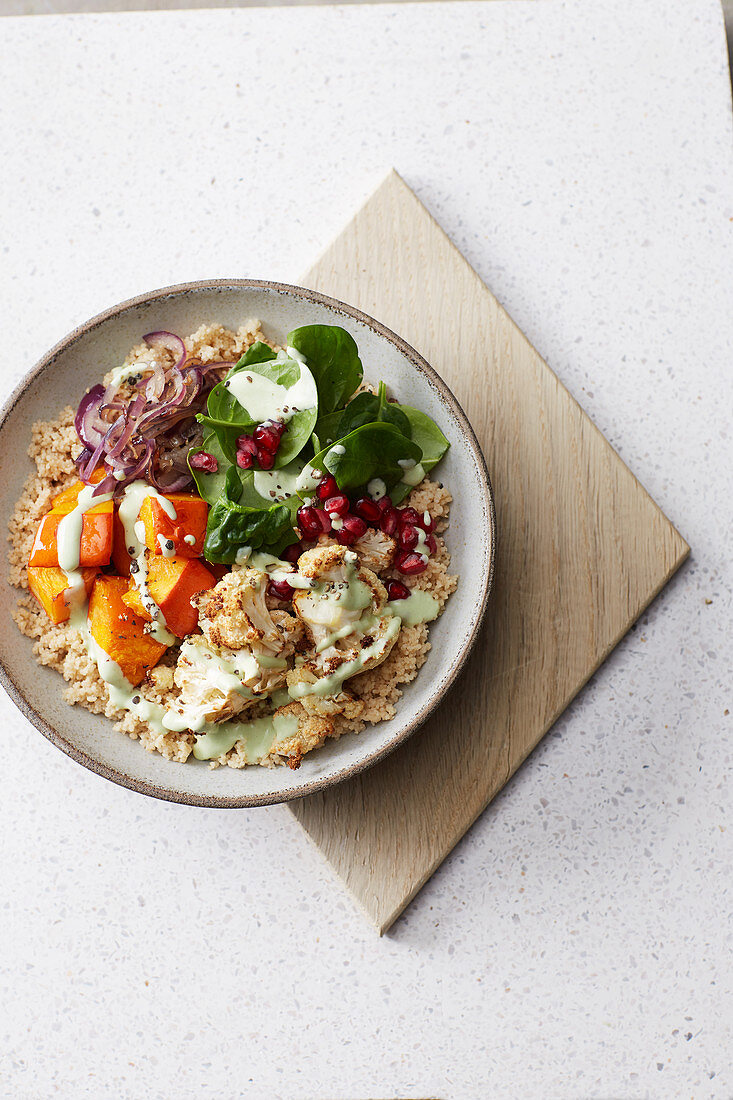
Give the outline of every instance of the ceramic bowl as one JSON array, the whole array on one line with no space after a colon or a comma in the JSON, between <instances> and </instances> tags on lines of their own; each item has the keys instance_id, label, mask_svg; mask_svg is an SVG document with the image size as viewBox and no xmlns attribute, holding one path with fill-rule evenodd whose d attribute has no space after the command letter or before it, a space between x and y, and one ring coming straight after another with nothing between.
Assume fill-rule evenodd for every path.
<instances>
[{"instance_id":1,"label":"ceramic bowl","mask_svg":"<svg viewBox=\"0 0 733 1100\"><path fill-rule=\"evenodd\" d=\"M52 418L67 404L75 406L84 390L121 361L143 333L162 329L186 335L203 323L217 321L233 329L252 316L260 319L266 332L279 341L294 327L316 323L339 324L357 340L366 380L385 380L402 402L430 413L452 443L449 451L436 473L452 491L454 500L447 539L459 585L440 619L430 627L431 651L416 680L406 687L394 718L326 745L305 757L299 769L250 767L239 771L192 760L183 765L146 752L139 743L114 730L112 722L64 702L60 675L35 663L29 640L19 634L10 616L19 593L5 582L1 591L0 682L27 719L55 745L84 766L121 785L158 798L207 807L233 808L283 801L308 794L351 776L382 758L415 731L440 702L468 656L484 615L492 577L495 527L491 490L484 459L470 424L452 393L422 357L395 334L354 308L312 291L276 283L230 280L167 287L122 303L85 323L61 340L20 383L0 413L0 453L2 460L0 511L6 524L33 465L27 457L31 425L37 418Z\"/></svg>"}]
</instances>

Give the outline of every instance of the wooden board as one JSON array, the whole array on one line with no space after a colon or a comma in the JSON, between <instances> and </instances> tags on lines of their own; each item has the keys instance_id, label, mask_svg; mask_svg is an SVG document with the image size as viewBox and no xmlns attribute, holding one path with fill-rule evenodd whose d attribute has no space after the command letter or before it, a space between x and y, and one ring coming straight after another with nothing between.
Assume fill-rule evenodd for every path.
<instances>
[{"instance_id":1,"label":"wooden board","mask_svg":"<svg viewBox=\"0 0 733 1100\"><path fill-rule=\"evenodd\" d=\"M441 708L411 741L380 764L344 784L289 805L295 815L380 931L386 930L529 753L690 552L689 547L400 177L393 172L303 279L303 284L355 305L388 325L420 351L450 385L471 420L486 457L497 503L498 552L494 588L482 636L463 676Z\"/></svg>"}]
</instances>

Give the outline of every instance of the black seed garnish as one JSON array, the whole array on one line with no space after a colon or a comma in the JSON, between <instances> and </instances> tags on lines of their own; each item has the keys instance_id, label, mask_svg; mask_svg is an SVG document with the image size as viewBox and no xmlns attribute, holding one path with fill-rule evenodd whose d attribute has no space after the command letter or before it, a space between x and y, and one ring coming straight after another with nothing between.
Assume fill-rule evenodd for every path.
<instances>
[{"instance_id":1,"label":"black seed garnish","mask_svg":"<svg viewBox=\"0 0 733 1100\"><path fill-rule=\"evenodd\" d=\"M132 703L135 704L139 704L141 700L139 695L137 695L132 698Z\"/></svg>"},{"instance_id":2,"label":"black seed garnish","mask_svg":"<svg viewBox=\"0 0 733 1100\"><path fill-rule=\"evenodd\" d=\"M133 574L138 572L139 570L139 565L136 561L132 561L130 565L130 570Z\"/></svg>"},{"instance_id":3,"label":"black seed garnish","mask_svg":"<svg viewBox=\"0 0 733 1100\"><path fill-rule=\"evenodd\" d=\"M174 544L173 540L169 539L167 539L165 545L166 545L166 549L170 550L174 549Z\"/></svg>"}]
</instances>

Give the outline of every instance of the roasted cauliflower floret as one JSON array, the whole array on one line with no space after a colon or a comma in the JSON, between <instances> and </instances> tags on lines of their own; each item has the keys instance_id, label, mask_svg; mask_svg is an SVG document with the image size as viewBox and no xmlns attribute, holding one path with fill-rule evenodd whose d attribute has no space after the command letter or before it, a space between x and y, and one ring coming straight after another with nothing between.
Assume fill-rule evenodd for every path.
<instances>
[{"instance_id":1,"label":"roasted cauliflower floret","mask_svg":"<svg viewBox=\"0 0 733 1100\"><path fill-rule=\"evenodd\" d=\"M370 528L353 544L353 549L357 554L360 564L376 573L384 572L392 567L396 553L397 545L395 540L380 530Z\"/></svg>"},{"instance_id":2,"label":"roasted cauliflower floret","mask_svg":"<svg viewBox=\"0 0 733 1100\"><path fill-rule=\"evenodd\" d=\"M358 718L363 710L363 705L362 701L349 692L342 689L332 695L324 696L313 694L306 694L301 696L299 701L309 714L324 716L342 715L349 719ZM311 685L316 683L321 676L307 663L290 670L287 674L287 680L288 688L301 684L306 685Z\"/></svg>"},{"instance_id":3,"label":"roasted cauliflower floret","mask_svg":"<svg viewBox=\"0 0 733 1100\"><path fill-rule=\"evenodd\" d=\"M273 716L292 720L277 724L281 727L270 749L270 753L288 757L289 768L296 769L300 766L302 756L323 744L326 738L334 734L334 724L325 717L310 713L297 701L276 710Z\"/></svg>"},{"instance_id":4,"label":"roasted cauliflower floret","mask_svg":"<svg viewBox=\"0 0 733 1100\"><path fill-rule=\"evenodd\" d=\"M357 555L347 547L337 546L318 546L302 554L298 562L298 573L313 582L312 589L298 589L293 596L293 609L307 627L318 652L348 638L356 629L361 620L378 616L386 604L387 593L379 578L370 570L358 565Z\"/></svg>"},{"instance_id":5,"label":"roasted cauliflower floret","mask_svg":"<svg viewBox=\"0 0 733 1100\"><path fill-rule=\"evenodd\" d=\"M238 714L253 702L253 692L243 683L243 675L252 673L258 667L250 653L248 662L234 660L237 655L231 653L228 659L223 658L210 647L203 636L195 635L182 643L174 676L174 682L181 692L175 707L180 719L181 728L194 729L203 722L222 722Z\"/></svg>"},{"instance_id":6,"label":"roasted cauliflower floret","mask_svg":"<svg viewBox=\"0 0 733 1100\"><path fill-rule=\"evenodd\" d=\"M212 589L192 600L199 612L199 624L208 643L214 648L243 649L285 657L293 653L302 628L296 619L281 610L268 611L265 600L268 577L258 570L248 569L230 572Z\"/></svg>"}]
</instances>

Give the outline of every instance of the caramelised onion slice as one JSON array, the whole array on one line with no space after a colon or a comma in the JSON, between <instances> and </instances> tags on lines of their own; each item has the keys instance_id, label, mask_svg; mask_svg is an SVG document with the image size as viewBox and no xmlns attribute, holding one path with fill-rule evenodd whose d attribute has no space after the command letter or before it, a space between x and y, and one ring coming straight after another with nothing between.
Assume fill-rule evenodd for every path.
<instances>
[{"instance_id":1,"label":"caramelised onion slice","mask_svg":"<svg viewBox=\"0 0 733 1100\"><path fill-rule=\"evenodd\" d=\"M76 461L81 480L89 484L95 470L103 463L106 476L95 486L94 495L120 491L137 478L143 478L161 491L172 492L187 488L192 482L186 456L191 447L200 444L195 416L204 409L209 391L234 363L215 362L204 365L194 360L188 363L185 346L181 338L172 333L161 331L147 334L143 339L150 349L166 349L177 359L173 365L141 364L142 377L131 387L125 381L92 387L82 398L75 417L75 427L83 448Z\"/></svg>"}]
</instances>

